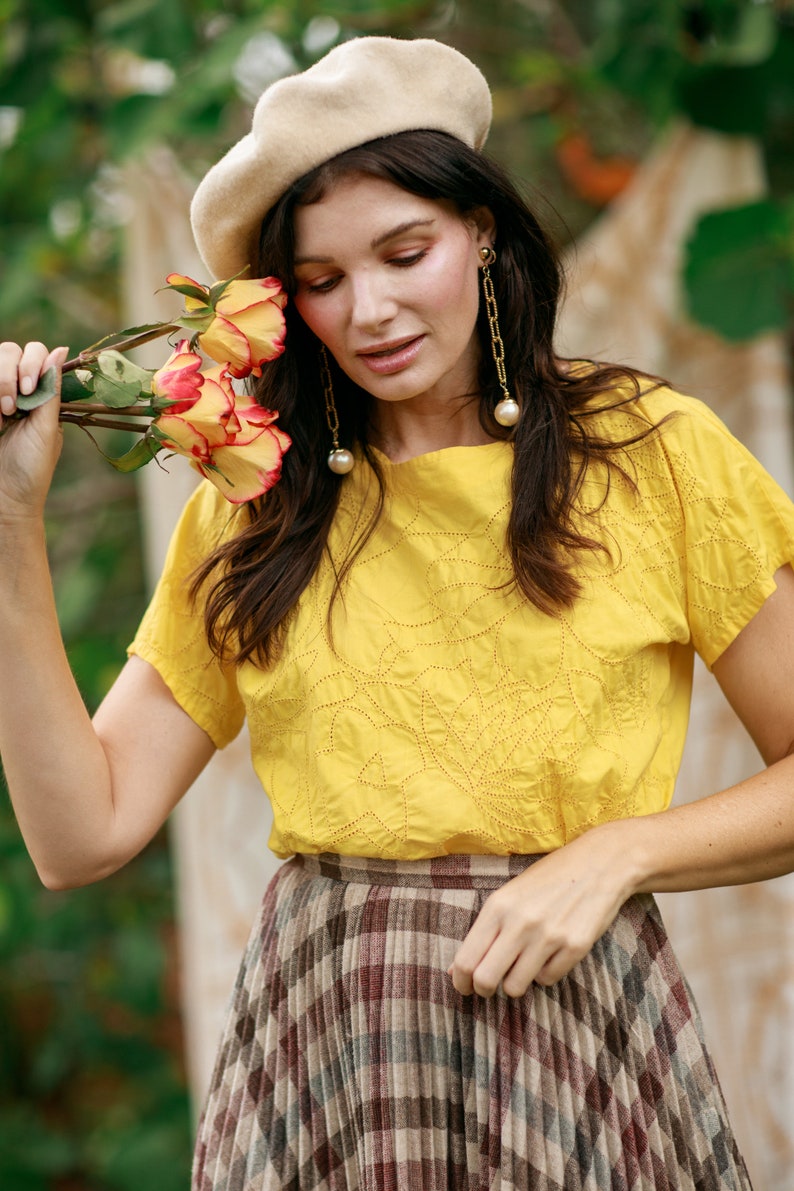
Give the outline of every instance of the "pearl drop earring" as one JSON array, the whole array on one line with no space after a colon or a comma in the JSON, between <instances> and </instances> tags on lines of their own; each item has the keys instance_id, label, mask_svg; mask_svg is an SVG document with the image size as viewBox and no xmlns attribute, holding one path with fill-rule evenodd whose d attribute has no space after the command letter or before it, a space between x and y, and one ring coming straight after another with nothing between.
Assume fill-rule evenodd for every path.
<instances>
[{"instance_id":1,"label":"pearl drop earring","mask_svg":"<svg viewBox=\"0 0 794 1191\"><path fill-rule=\"evenodd\" d=\"M347 474L353 469L355 462L353 454L349 449L340 447L338 436L339 428L338 414L336 409L333 392L332 381L326 348L321 344L320 353L320 369L325 401L326 416L332 440L332 449L327 458L327 463L330 470L336 474L343 475Z\"/></svg>"},{"instance_id":2,"label":"pearl drop earring","mask_svg":"<svg viewBox=\"0 0 794 1191\"><path fill-rule=\"evenodd\" d=\"M483 263L482 268L483 290L490 333L492 351L499 383L504 397L495 405L494 418L501 426L510 427L516 425L520 418L521 411L517 402L511 395L508 389L504 360L504 346L499 329L497 305L489 266L497 260L493 247L485 246L480 249L480 256Z\"/></svg>"}]
</instances>

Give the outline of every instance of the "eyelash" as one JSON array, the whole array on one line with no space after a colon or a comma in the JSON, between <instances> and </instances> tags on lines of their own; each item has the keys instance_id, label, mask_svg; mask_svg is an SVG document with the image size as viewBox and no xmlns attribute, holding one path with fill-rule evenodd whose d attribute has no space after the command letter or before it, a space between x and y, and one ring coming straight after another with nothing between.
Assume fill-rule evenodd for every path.
<instances>
[{"instance_id":1,"label":"eyelash","mask_svg":"<svg viewBox=\"0 0 794 1191\"><path fill-rule=\"evenodd\" d=\"M407 257L396 257L387 262L392 265L399 268L408 268L420 262L427 254L427 249L425 248ZM334 289L338 281L338 277L334 277L315 284L307 284L306 288L309 293L316 294L322 294L330 292Z\"/></svg>"},{"instance_id":2,"label":"eyelash","mask_svg":"<svg viewBox=\"0 0 794 1191\"><path fill-rule=\"evenodd\" d=\"M417 263L427 255L427 248L420 250L413 254L407 257L397 258L393 258L389 263L399 267L409 267Z\"/></svg>"}]
</instances>

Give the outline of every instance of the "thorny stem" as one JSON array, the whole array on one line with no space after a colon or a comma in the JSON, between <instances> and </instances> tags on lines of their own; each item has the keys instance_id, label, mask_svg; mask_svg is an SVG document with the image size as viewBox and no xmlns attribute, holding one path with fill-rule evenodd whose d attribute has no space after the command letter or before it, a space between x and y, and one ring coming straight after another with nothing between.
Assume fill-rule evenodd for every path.
<instances>
[{"instance_id":1,"label":"thorny stem","mask_svg":"<svg viewBox=\"0 0 794 1191\"><path fill-rule=\"evenodd\" d=\"M82 352L75 357L65 362L62 369L64 373L76 370L95 360L102 351L114 350L124 352L177 331L181 328L176 324L163 324L154 329L105 346L99 346L94 350Z\"/></svg>"},{"instance_id":2,"label":"thorny stem","mask_svg":"<svg viewBox=\"0 0 794 1191\"><path fill-rule=\"evenodd\" d=\"M100 418L94 415L82 416L63 408L58 419L62 422L74 424L84 428L89 427L115 429L144 433L148 430L149 424L138 424L121 420L107 418Z\"/></svg>"},{"instance_id":3,"label":"thorny stem","mask_svg":"<svg viewBox=\"0 0 794 1191\"><path fill-rule=\"evenodd\" d=\"M100 403L90 403L77 399L73 401L62 402L59 417L61 421L65 412L70 412L76 415L83 413L90 414L105 414L112 408ZM122 416L155 416L155 412L152 408L150 402L122 407L115 412Z\"/></svg>"}]
</instances>

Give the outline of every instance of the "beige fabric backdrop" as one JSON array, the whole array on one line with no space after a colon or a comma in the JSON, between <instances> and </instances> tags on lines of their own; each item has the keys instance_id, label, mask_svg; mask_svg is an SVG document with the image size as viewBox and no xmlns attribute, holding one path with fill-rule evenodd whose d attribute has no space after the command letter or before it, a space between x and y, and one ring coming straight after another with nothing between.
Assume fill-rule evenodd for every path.
<instances>
[{"instance_id":1,"label":"beige fabric backdrop","mask_svg":"<svg viewBox=\"0 0 794 1191\"><path fill-rule=\"evenodd\" d=\"M757 196L764 183L754 145L683 127L674 128L620 200L579 245L569 261L569 294L562 321L561 343L566 352L624 361L667 376L679 387L706 399L791 491L791 447L787 378L782 346L772 336L735 349L683 320L677 279L682 245L697 211ZM794 1186L794 917L794 877L764 885L663 898L663 909L683 963L701 1003L708 1036L757 1191L786 1191ZM266 850L270 812L250 770L246 740L243 736L216 758L177 811L173 819L189 1070L196 1107L204 1097L226 1002L240 954L266 882L278 865ZM158 308L153 293L172 269L206 279L186 227L190 185L169 155L162 152L136 164L126 179L134 207L128 230L125 279L129 321L150 321ZM702 667L697 674L692 723L678 797L696 797L731 783L759 767L759 758ZM174 460L167 475L151 465L142 475L142 493L151 579L158 573L171 528L194 481L190 469ZM161 344L148 355L153 364L162 360Z\"/></svg>"}]
</instances>

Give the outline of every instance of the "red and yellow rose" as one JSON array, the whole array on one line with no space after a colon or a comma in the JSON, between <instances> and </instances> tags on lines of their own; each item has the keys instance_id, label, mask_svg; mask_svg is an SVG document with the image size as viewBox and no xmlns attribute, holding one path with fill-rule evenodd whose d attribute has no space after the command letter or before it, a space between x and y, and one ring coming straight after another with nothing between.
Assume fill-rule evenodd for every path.
<instances>
[{"instance_id":1,"label":"red and yellow rose","mask_svg":"<svg viewBox=\"0 0 794 1191\"><path fill-rule=\"evenodd\" d=\"M244 503L267 492L280 478L282 456L291 444L290 437L275 425L277 414L260 406L250 396L234 393L230 369L222 365L200 372L195 371L195 354L189 350L188 341L183 341L163 368L153 376L152 389L156 398L174 397L176 402L159 415L150 428L150 434L158 443L189 459L199 472L214 483L231 503Z\"/></svg>"},{"instance_id":2,"label":"red and yellow rose","mask_svg":"<svg viewBox=\"0 0 794 1191\"><path fill-rule=\"evenodd\" d=\"M183 275L171 274L166 279L169 286L184 294L187 313L198 327L197 343L200 350L217 362L226 365L233 376L240 378L250 375L260 376L263 363L276 359L284 350L285 321L283 313L286 297L278 280L274 278L232 280L219 287L206 287Z\"/></svg>"},{"instance_id":3,"label":"red and yellow rose","mask_svg":"<svg viewBox=\"0 0 794 1191\"><path fill-rule=\"evenodd\" d=\"M262 496L280 478L282 456L291 444L290 437L275 425L277 414L260 406L252 396L237 395L231 379L261 375L263 364L278 357L284 350L286 296L276 278L221 281L206 287L181 274L171 273L166 285L184 297L185 309L170 322L135 327L106 336L63 365L59 420L77 425L91 434L96 429L131 429L142 435L136 444L119 458L105 457L119 472L133 472L166 448L185 456L235 504ZM180 329L188 334L158 371L147 370L129 360L124 353ZM55 368L47 370L35 392L19 396L16 418L27 416L32 409L57 396ZM202 371L202 352L219 365Z\"/></svg>"}]
</instances>

